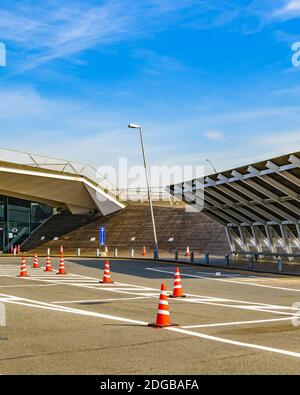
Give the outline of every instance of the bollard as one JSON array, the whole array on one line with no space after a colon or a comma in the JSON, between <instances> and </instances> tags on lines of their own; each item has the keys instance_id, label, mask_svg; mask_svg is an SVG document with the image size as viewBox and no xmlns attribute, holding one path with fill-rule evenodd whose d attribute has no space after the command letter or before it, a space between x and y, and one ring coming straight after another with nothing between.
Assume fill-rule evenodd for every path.
<instances>
[{"instance_id":1,"label":"bollard","mask_svg":"<svg viewBox=\"0 0 300 395\"><path fill-rule=\"evenodd\" d=\"M178 261L179 257L179 252L177 249L175 252L175 261Z\"/></svg>"},{"instance_id":2,"label":"bollard","mask_svg":"<svg viewBox=\"0 0 300 395\"><path fill-rule=\"evenodd\" d=\"M282 259L279 255L277 258L277 268L279 272L282 272L283 265L282 263Z\"/></svg>"},{"instance_id":3,"label":"bollard","mask_svg":"<svg viewBox=\"0 0 300 395\"><path fill-rule=\"evenodd\" d=\"M195 254L196 253L192 252L191 251L190 262L194 262L195 258Z\"/></svg>"},{"instance_id":4,"label":"bollard","mask_svg":"<svg viewBox=\"0 0 300 395\"><path fill-rule=\"evenodd\" d=\"M134 250L133 247L130 251L130 258L134 258Z\"/></svg>"},{"instance_id":5,"label":"bollard","mask_svg":"<svg viewBox=\"0 0 300 395\"><path fill-rule=\"evenodd\" d=\"M253 270L254 266L254 262L253 255L250 255L249 258L249 269L252 270Z\"/></svg>"},{"instance_id":6,"label":"bollard","mask_svg":"<svg viewBox=\"0 0 300 395\"><path fill-rule=\"evenodd\" d=\"M154 258L155 260L160 258L159 257L158 251L156 248L154 251Z\"/></svg>"},{"instance_id":7,"label":"bollard","mask_svg":"<svg viewBox=\"0 0 300 395\"><path fill-rule=\"evenodd\" d=\"M205 259L205 264L207 264L208 266L209 262L209 253L205 253L205 257L204 261Z\"/></svg>"},{"instance_id":8,"label":"bollard","mask_svg":"<svg viewBox=\"0 0 300 395\"><path fill-rule=\"evenodd\" d=\"M227 253L225 256L225 266L229 266L230 264L229 256Z\"/></svg>"},{"instance_id":9,"label":"bollard","mask_svg":"<svg viewBox=\"0 0 300 395\"><path fill-rule=\"evenodd\" d=\"M114 257L118 257L118 250L116 247L114 250Z\"/></svg>"},{"instance_id":10,"label":"bollard","mask_svg":"<svg viewBox=\"0 0 300 395\"><path fill-rule=\"evenodd\" d=\"M48 248L47 251L47 256L50 256L50 248Z\"/></svg>"},{"instance_id":11,"label":"bollard","mask_svg":"<svg viewBox=\"0 0 300 395\"><path fill-rule=\"evenodd\" d=\"M96 251L96 256L99 257L100 255L100 251L98 247Z\"/></svg>"},{"instance_id":12,"label":"bollard","mask_svg":"<svg viewBox=\"0 0 300 395\"><path fill-rule=\"evenodd\" d=\"M15 246L13 250L13 255L17 255L17 251Z\"/></svg>"},{"instance_id":13,"label":"bollard","mask_svg":"<svg viewBox=\"0 0 300 395\"><path fill-rule=\"evenodd\" d=\"M80 248L77 248L77 256L80 256L81 252Z\"/></svg>"}]
</instances>

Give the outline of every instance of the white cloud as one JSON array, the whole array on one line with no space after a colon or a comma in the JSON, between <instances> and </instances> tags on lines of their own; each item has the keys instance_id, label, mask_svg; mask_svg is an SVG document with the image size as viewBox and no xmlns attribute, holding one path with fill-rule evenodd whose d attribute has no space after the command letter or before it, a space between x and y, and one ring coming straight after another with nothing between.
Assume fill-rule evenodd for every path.
<instances>
[{"instance_id":1,"label":"white cloud","mask_svg":"<svg viewBox=\"0 0 300 395\"><path fill-rule=\"evenodd\" d=\"M187 71L188 68L181 62L175 58L157 53L148 49L139 49L134 51L133 52L133 56L147 63L147 67L146 72L154 74L158 74L161 72L171 71L182 72Z\"/></svg>"},{"instance_id":2,"label":"white cloud","mask_svg":"<svg viewBox=\"0 0 300 395\"><path fill-rule=\"evenodd\" d=\"M1 40L14 43L19 50L23 50L25 55L21 57L24 62L23 69L31 68L52 60L77 54L87 49L98 47L104 45L125 41L131 38L142 37L163 29L179 17L182 11L198 4L197 0L183 0L179 3L168 0L162 2L154 0L146 0L142 2L135 0L128 2L120 0L107 0L100 2L76 2L67 0L63 2L56 0L51 2L37 1L28 1L20 7L3 4L0 10L0 22Z\"/></svg>"},{"instance_id":3,"label":"white cloud","mask_svg":"<svg viewBox=\"0 0 300 395\"><path fill-rule=\"evenodd\" d=\"M271 20L268 16L274 12L274 2L269 0L255 0L249 5L241 5L239 1L219 0L182 0L178 1L168 0L132 0L128 1L118 0L88 1L90 2L67 0L63 2L56 0L49 2L38 0L29 0L22 2L19 6L8 0L2 0L0 12L0 22L1 40L12 43L17 51L22 60L22 70L35 67L46 62L62 58L68 58L85 50L100 47L118 42L122 42L151 35L172 25L182 26L193 29L207 29L234 24L233 28L243 32L250 32L256 25L261 26ZM286 4L278 13L294 13L299 11L299 0L293 0ZM247 19L254 21L249 24ZM169 63L169 58L164 60Z\"/></svg>"},{"instance_id":4,"label":"white cloud","mask_svg":"<svg viewBox=\"0 0 300 395\"><path fill-rule=\"evenodd\" d=\"M57 156L62 158L88 162L96 166L107 163L113 163L118 156L122 155L136 157L139 151L134 152L132 140L134 137L127 132L126 124L118 114L108 111L104 108L97 108L90 104L74 100L57 97L52 98L44 97L34 90L26 87L21 87L13 89L1 89L0 94L0 112L1 124L0 147L19 149L52 156Z\"/></svg>"},{"instance_id":5,"label":"white cloud","mask_svg":"<svg viewBox=\"0 0 300 395\"><path fill-rule=\"evenodd\" d=\"M287 12L291 12L300 11L300 0L289 0L283 9L283 11Z\"/></svg>"},{"instance_id":6,"label":"white cloud","mask_svg":"<svg viewBox=\"0 0 300 395\"><path fill-rule=\"evenodd\" d=\"M155 118L150 112L149 118L126 108L119 107L117 112L107 110L105 105L82 102L78 99L68 99L61 97L47 97L30 88L23 86L0 90L0 114L1 122L0 147L12 148L52 156L89 163L95 166L109 165L117 166L119 157L128 157L130 165L142 164L138 134L127 129L128 122L132 120L141 121L144 126L144 133L147 155L151 165L206 165L205 158L209 158L219 171L294 151L300 150L300 132L292 125L298 125L300 120L299 107L266 107L254 108L244 111L220 112L217 117L213 110L188 107L185 120L182 114L180 119L169 117L164 120ZM199 129L204 131L199 138ZM209 141L218 142L212 145Z\"/></svg>"},{"instance_id":7,"label":"white cloud","mask_svg":"<svg viewBox=\"0 0 300 395\"><path fill-rule=\"evenodd\" d=\"M286 19L294 18L295 17L300 16L300 0L286 0L282 7L274 11L274 16L279 17Z\"/></svg>"},{"instance_id":8,"label":"white cloud","mask_svg":"<svg viewBox=\"0 0 300 395\"><path fill-rule=\"evenodd\" d=\"M220 141L224 139L224 134L222 132L215 130L208 130L203 133L203 136L209 140L214 141Z\"/></svg>"},{"instance_id":9,"label":"white cloud","mask_svg":"<svg viewBox=\"0 0 300 395\"><path fill-rule=\"evenodd\" d=\"M259 146L261 145L266 147L275 153L272 155L282 154L286 154L294 151L298 151L300 147L300 130L295 130L293 131L289 131L282 133L267 133L262 136L257 136L252 143L252 145Z\"/></svg>"}]
</instances>

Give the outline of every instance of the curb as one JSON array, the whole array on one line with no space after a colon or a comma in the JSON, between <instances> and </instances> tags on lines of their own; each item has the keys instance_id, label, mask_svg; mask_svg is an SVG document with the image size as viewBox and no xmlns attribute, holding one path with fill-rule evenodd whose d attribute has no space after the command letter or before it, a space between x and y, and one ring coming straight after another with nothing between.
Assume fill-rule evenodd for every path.
<instances>
[{"instance_id":1,"label":"curb","mask_svg":"<svg viewBox=\"0 0 300 395\"><path fill-rule=\"evenodd\" d=\"M228 266L211 264L192 262L183 261L171 259L163 258L159 259L135 257L136 258L124 257L119 257L109 256L105 257L87 256L83 255L79 256L75 255L66 255L65 253L64 257L68 258L98 259L103 260L107 259L114 260L139 261L158 262L174 264L185 265L190 266L203 267L213 269L215 268L230 271L240 271L245 272L265 274L288 276L299 277L300 274L287 272L285 271L280 272L265 270L258 270L247 268L234 267ZM9 254L5 255L0 255L0 261L1 257L10 258L17 258L22 256L22 254L18 255L12 255ZM50 256L56 258L61 257L57 253ZM43 258L47 257L47 255L39 255L39 257ZM31 257L31 255L23 254L26 257Z\"/></svg>"}]
</instances>

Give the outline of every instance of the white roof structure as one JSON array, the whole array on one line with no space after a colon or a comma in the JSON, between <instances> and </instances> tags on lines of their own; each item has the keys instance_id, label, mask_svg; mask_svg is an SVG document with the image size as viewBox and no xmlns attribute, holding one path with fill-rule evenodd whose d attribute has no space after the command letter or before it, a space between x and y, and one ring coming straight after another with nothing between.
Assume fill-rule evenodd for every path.
<instances>
[{"instance_id":1,"label":"white roof structure","mask_svg":"<svg viewBox=\"0 0 300 395\"><path fill-rule=\"evenodd\" d=\"M119 202L116 196L116 187L93 167L84 163L76 162L13 150L4 149L0 148L0 194L11 196L46 204L53 207L67 209L74 214L82 214L94 211L106 216L125 207Z\"/></svg>"},{"instance_id":2,"label":"white roof structure","mask_svg":"<svg viewBox=\"0 0 300 395\"><path fill-rule=\"evenodd\" d=\"M228 237L232 250L253 251L268 251L275 254L278 250L290 254L300 251L300 151L290 154L215 174L205 177L204 180L198 179L192 180L176 185L171 185L168 189L170 193L177 197L181 197L186 203L203 208L204 213L226 226Z\"/></svg>"}]
</instances>

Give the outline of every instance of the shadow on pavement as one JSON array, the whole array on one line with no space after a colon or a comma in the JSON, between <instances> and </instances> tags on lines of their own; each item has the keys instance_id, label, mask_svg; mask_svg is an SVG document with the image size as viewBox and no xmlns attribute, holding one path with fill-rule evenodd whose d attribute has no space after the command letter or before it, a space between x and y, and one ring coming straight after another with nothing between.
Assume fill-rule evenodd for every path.
<instances>
[{"instance_id":1,"label":"shadow on pavement","mask_svg":"<svg viewBox=\"0 0 300 395\"><path fill-rule=\"evenodd\" d=\"M253 272L241 272L237 269L232 269L218 268L201 264L193 266L192 265L188 265L156 261L125 260L111 259L110 262L110 267L111 273L117 273L127 275L133 275L137 277L152 279L168 279L173 278L173 273L175 273L175 268L178 266L183 273L196 275L197 276L201 276L216 277L216 273L225 274L218 277L221 278L250 278L254 276L256 277L269 278L274 276L272 274L268 274ZM79 258L74 259L70 258L66 258L66 259L70 266L70 262L81 266L99 269L99 279L102 275L106 258L91 259ZM166 273L147 270L147 268L170 271L172 273ZM192 277L185 277L185 281L195 279Z\"/></svg>"}]
</instances>

